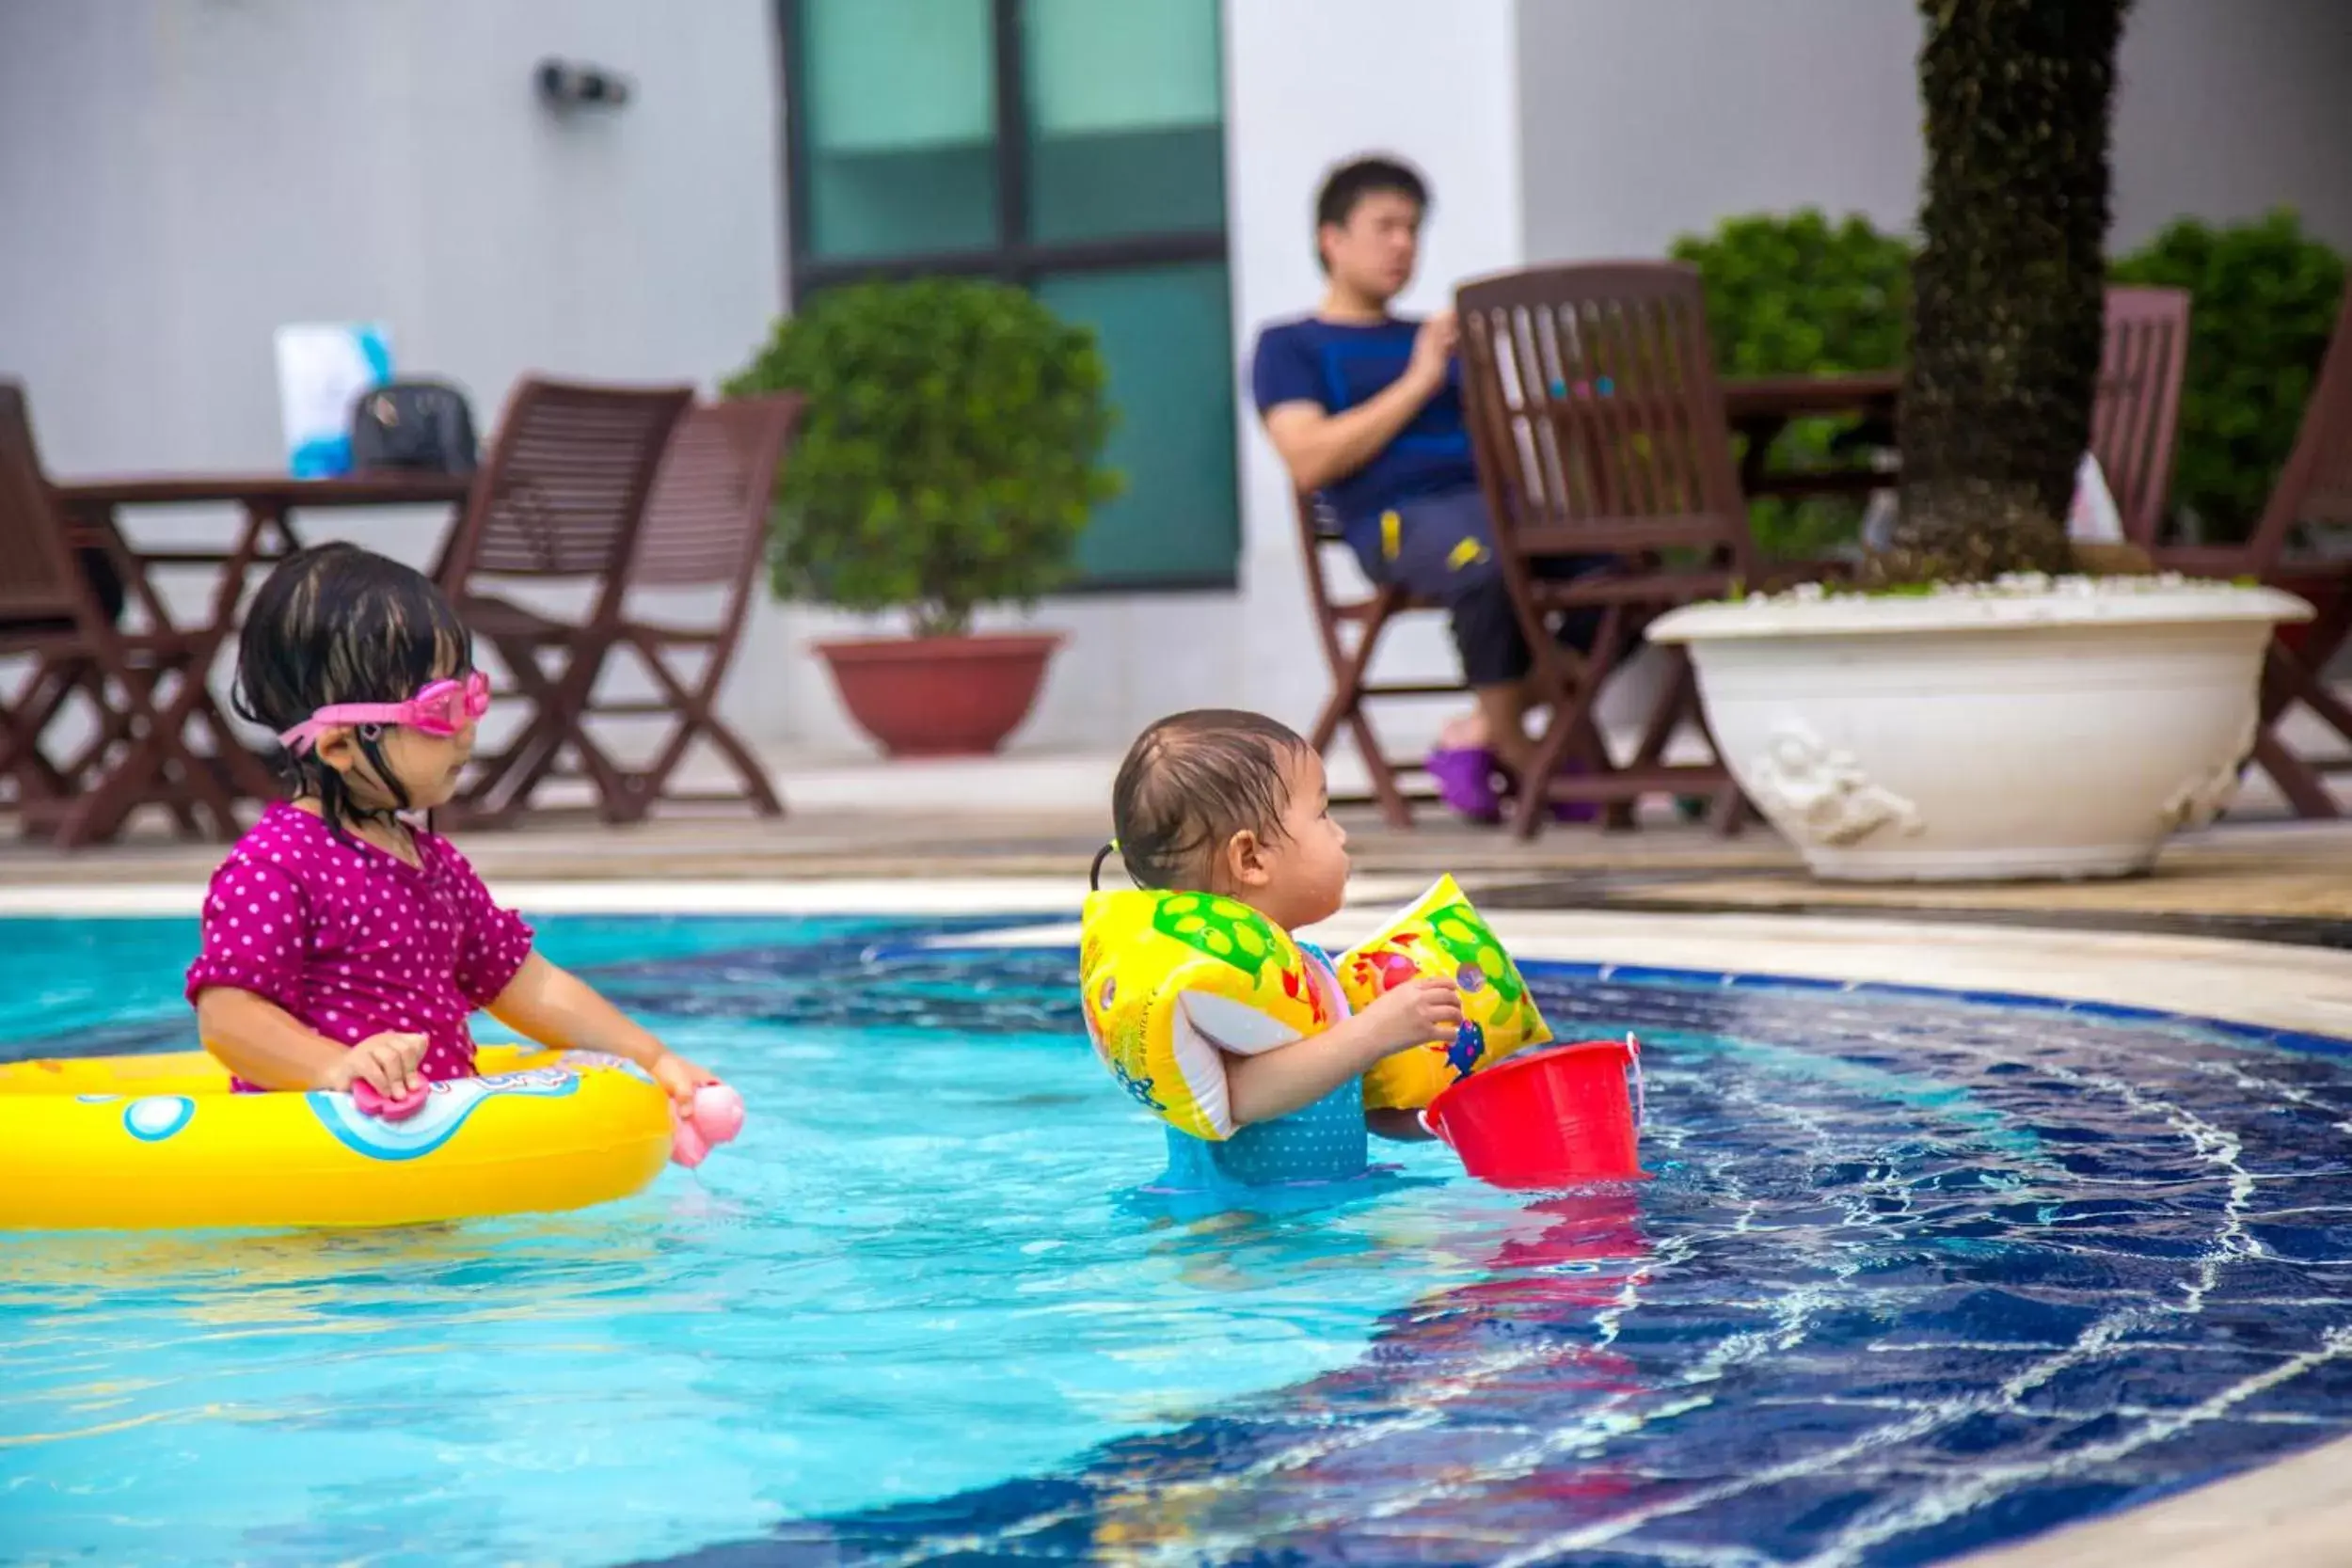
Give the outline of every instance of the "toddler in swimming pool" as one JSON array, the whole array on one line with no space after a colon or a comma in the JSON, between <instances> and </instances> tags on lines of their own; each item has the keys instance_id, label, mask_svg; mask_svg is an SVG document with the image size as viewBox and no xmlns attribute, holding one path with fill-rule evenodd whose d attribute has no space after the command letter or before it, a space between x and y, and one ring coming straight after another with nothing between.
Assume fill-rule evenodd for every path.
<instances>
[{"instance_id":1,"label":"toddler in swimming pool","mask_svg":"<svg viewBox=\"0 0 2352 1568\"><path fill-rule=\"evenodd\" d=\"M231 1070L239 1089L346 1090L361 1081L393 1101L430 1082L473 1075L476 1053L468 1021L478 1007L542 1046L608 1053L638 1064L683 1108L714 1075L672 1053L588 986L535 952L531 927L497 903L464 857L445 839L402 819L453 799L489 697L487 679L473 668L470 636L448 601L421 573L346 544L330 544L289 556L262 587L240 637L237 711L279 737L294 800L271 804L213 878L202 913L202 949L185 981L205 1048Z\"/></svg>"},{"instance_id":2,"label":"toddler in swimming pool","mask_svg":"<svg viewBox=\"0 0 2352 1568\"><path fill-rule=\"evenodd\" d=\"M1349 867L1344 831L1330 817L1323 762L1301 736L1269 717L1239 710L1200 710L1162 719L1137 738L1118 773L1112 802L1117 848L1132 878L1143 888L1213 893L1244 904L1287 933L1314 925L1340 911ZM1222 1056L1234 1135L1214 1144L1170 1129L1172 1176L1216 1174L1250 1182L1278 1178L1310 1141L1319 1173L1366 1163L1368 1130L1397 1140L1426 1137L1412 1111L1363 1109L1360 1078L1383 1057L1430 1040L1452 1038L1464 1021L1459 994L1444 980L1416 976L1351 1016L1327 957L1300 941L1311 973L1339 1022L1320 1032L1257 1054Z\"/></svg>"}]
</instances>

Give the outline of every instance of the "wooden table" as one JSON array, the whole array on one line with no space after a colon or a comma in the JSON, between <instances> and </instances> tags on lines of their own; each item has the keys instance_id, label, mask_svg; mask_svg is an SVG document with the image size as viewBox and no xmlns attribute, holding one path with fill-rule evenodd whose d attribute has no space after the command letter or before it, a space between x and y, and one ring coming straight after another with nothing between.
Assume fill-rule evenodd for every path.
<instances>
[{"instance_id":1,"label":"wooden table","mask_svg":"<svg viewBox=\"0 0 2352 1568\"><path fill-rule=\"evenodd\" d=\"M1893 483L1896 474L1874 467L1850 465L1798 470L1772 470L1766 466L1772 444L1791 423L1804 418L1854 418L1871 432L1874 446L1892 447L1903 373L1898 370L1852 373L1725 379L1723 385L1727 420L1745 443L1740 470L1741 486L1748 497L1868 492Z\"/></svg>"},{"instance_id":2,"label":"wooden table","mask_svg":"<svg viewBox=\"0 0 2352 1568\"><path fill-rule=\"evenodd\" d=\"M134 744L90 790L104 802L92 814L91 840L115 838L140 805L162 803L187 824L187 791L194 790L225 821L233 797L269 798L278 788L263 760L238 741L208 680L219 650L235 630L252 567L280 560L302 546L292 518L297 511L407 506L458 506L469 497L470 479L458 476L397 471L312 479L276 474L155 475L72 481L54 486L78 546L103 550L122 578L127 595L160 628L185 632L191 647L190 674L157 718L180 733L199 724L210 732L220 775L174 784L155 748ZM234 541L224 548L138 550L119 525L119 508L234 504L243 515ZM200 626L178 627L151 578L162 569L209 569L215 574L209 608Z\"/></svg>"}]
</instances>

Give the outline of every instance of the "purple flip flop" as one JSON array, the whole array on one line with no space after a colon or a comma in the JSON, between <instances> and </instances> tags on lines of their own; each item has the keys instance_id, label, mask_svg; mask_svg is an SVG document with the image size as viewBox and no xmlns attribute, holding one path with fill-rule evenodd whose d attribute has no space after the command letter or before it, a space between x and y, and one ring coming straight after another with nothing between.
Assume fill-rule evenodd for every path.
<instances>
[{"instance_id":1,"label":"purple flip flop","mask_svg":"<svg viewBox=\"0 0 2352 1568\"><path fill-rule=\"evenodd\" d=\"M1501 822L1504 795L1496 786L1502 772L1495 752L1485 748L1439 748L1429 752L1425 765L1442 802L1465 819L1486 826ZM1555 802L1550 807L1551 819L1561 823L1588 822L1597 819L1599 808L1588 802ZM1581 762L1571 757L1559 769L1563 775L1577 775L1586 771Z\"/></svg>"},{"instance_id":2,"label":"purple flip flop","mask_svg":"<svg viewBox=\"0 0 2352 1568\"><path fill-rule=\"evenodd\" d=\"M1502 819L1501 798L1496 789L1497 761L1495 754L1486 748L1441 748L1431 751L1424 766L1436 785L1440 801L1458 815L1471 821L1487 825L1498 824Z\"/></svg>"}]
</instances>

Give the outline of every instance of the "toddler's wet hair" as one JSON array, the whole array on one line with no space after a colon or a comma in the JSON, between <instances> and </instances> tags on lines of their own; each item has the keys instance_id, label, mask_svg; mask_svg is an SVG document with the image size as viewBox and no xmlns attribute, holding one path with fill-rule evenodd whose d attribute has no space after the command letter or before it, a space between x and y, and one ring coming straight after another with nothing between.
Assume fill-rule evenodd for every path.
<instances>
[{"instance_id":1,"label":"toddler's wet hair","mask_svg":"<svg viewBox=\"0 0 2352 1568\"><path fill-rule=\"evenodd\" d=\"M1239 832L1250 832L1265 842L1279 842L1288 800L1287 769L1311 750L1302 736L1273 719L1244 710L1206 709L1176 714L1153 723L1136 740L1118 773L1112 799L1118 849L1135 881L1145 888L1180 888L1203 885L1215 853Z\"/></svg>"},{"instance_id":2,"label":"toddler's wet hair","mask_svg":"<svg viewBox=\"0 0 2352 1568\"><path fill-rule=\"evenodd\" d=\"M429 578L412 568L345 542L312 546L289 556L273 571L257 594L241 632L234 705L239 715L278 736L330 705L403 703L434 680L457 676L472 670L471 637L452 605ZM312 753L282 759L297 791L319 799L327 824L338 829L359 816L341 776ZM407 807L406 794L384 763L378 733L372 726L359 729L358 745L375 775L389 784L397 809Z\"/></svg>"}]
</instances>

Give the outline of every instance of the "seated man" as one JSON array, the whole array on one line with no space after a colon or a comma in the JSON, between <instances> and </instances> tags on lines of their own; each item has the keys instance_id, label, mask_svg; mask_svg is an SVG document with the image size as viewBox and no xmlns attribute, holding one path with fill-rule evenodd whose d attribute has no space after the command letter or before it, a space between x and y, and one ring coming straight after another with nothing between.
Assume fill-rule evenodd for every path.
<instances>
[{"instance_id":1,"label":"seated man","mask_svg":"<svg viewBox=\"0 0 2352 1568\"><path fill-rule=\"evenodd\" d=\"M1256 341L1253 397L1269 436L1299 491L1316 493L1329 505L1369 577L1444 604L1480 721L1468 731L1452 727L1431 767L1450 805L1490 821L1500 815L1492 774L1498 765L1508 782L1523 781L1534 755L1525 716L1540 695L1529 678L1533 661L1494 553L1491 527L1474 469L1454 352L1458 327L1450 309L1418 322L1392 314L1388 307L1413 277L1428 195L1422 177L1402 163L1375 157L1348 162L1327 176L1316 202L1316 245L1329 285L1314 315L1267 325ZM1594 617L1579 617L1561 640L1589 649ZM1572 573L1597 562L1545 562Z\"/></svg>"}]
</instances>

